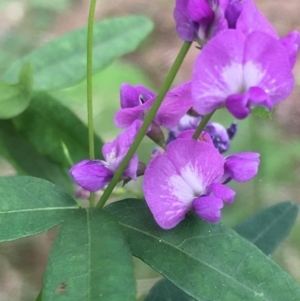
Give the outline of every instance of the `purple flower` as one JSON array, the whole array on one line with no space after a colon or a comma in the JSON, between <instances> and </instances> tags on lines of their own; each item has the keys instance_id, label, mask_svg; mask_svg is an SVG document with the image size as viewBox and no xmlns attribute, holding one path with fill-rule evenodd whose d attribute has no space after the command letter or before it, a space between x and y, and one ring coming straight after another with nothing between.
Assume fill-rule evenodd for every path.
<instances>
[{"instance_id":1,"label":"purple flower","mask_svg":"<svg viewBox=\"0 0 300 301\"><path fill-rule=\"evenodd\" d=\"M231 124L229 128L227 129L222 125L218 123L213 122L209 122L204 129L204 133L205 132L210 135L213 145L218 149L220 153L224 153L229 149L230 145L230 140L234 138L237 130L237 126L235 123ZM195 130L203 117L195 117L186 115L182 117L177 126L169 129L169 133L167 143L168 144L178 138L180 134L186 131L189 131L189 133L186 137L192 137L194 131L189 130Z\"/></svg>"},{"instance_id":2,"label":"purple flower","mask_svg":"<svg viewBox=\"0 0 300 301\"><path fill-rule=\"evenodd\" d=\"M287 52L291 66L292 67L295 65L297 57L300 47L300 33L297 31L293 31L284 37L280 39L281 44L284 46Z\"/></svg>"},{"instance_id":3,"label":"purple flower","mask_svg":"<svg viewBox=\"0 0 300 301\"><path fill-rule=\"evenodd\" d=\"M207 126L205 127L204 131L209 134L215 147L216 147L221 154L225 152L229 149L230 145L230 140L234 137L237 130L237 126L235 123L231 124L230 128L226 129L223 125L219 124L220 123L209 122Z\"/></svg>"},{"instance_id":4,"label":"purple flower","mask_svg":"<svg viewBox=\"0 0 300 301\"><path fill-rule=\"evenodd\" d=\"M76 183L81 187L89 191L96 191L101 189L109 183L128 151L136 135L142 124L141 120L135 120L129 128L118 136L114 141L104 144L102 151L105 161L99 160L84 160L74 165L70 170L70 174ZM134 154L123 174L123 178L130 178L136 181L138 168L138 158L136 154Z\"/></svg>"},{"instance_id":5,"label":"purple flower","mask_svg":"<svg viewBox=\"0 0 300 301\"><path fill-rule=\"evenodd\" d=\"M176 29L178 34L180 38L186 41L191 41L198 40L202 46L205 42L209 39L228 27L227 22L224 15L225 10L229 0L176 0L176 5L174 11L174 17L176 24Z\"/></svg>"},{"instance_id":6,"label":"purple flower","mask_svg":"<svg viewBox=\"0 0 300 301\"><path fill-rule=\"evenodd\" d=\"M220 210L223 206L223 202L232 203L234 198L235 192L221 183L225 172L225 159L215 148L212 144L189 138L182 138L174 141L168 145L166 152L153 158L150 162L146 169L145 174L143 187L146 201L155 219L159 226L165 229L169 229L175 227L180 221L184 219L187 212L192 209L203 219L210 222L218 222L222 214ZM248 175L248 179L255 175L252 173Z\"/></svg>"},{"instance_id":7,"label":"purple flower","mask_svg":"<svg viewBox=\"0 0 300 301\"><path fill-rule=\"evenodd\" d=\"M207 114L220 107L225 106L237 118L242 119L248 116L252 107L256 105L264 106L271 110L273 106L282 101L289 96L292 91L294 84L294 80L286 51L279 41L267 34L262 32L253 32L246 36L236 30L229 29L224 31L210 41L204 48L197 59L194 68L192 82L192 94L194 101L193 107L199 114L203 115Z\"/></svg>"},{"instance_id":8,"label":"purple flower","mask_svg":"<svg viewBox=\"0 0 300 301\"><path fill-rule=\"evenodd\" d=\"M256 175L258 171L258 167L260 162L258 153L247 152L241 153L233 154L225 158L224 173L223 182L228 183L232 179L238 182L243 182L247 181Z\"/></svg>"},{"instance_id":9,"label":"purple flower","mask_svg":"<svg viewBox=\"0 0 300 301\"><path fill-rule=\"evenodd\" d=\"M264 32L268 34L279 41L285 48L289 58L291 66L293 67L296 61L297 54L299 50L300 44L300 35L298 31L293 31L286 36L280 39L275 29L258 9L253 0L246 0L242 1L238 0L231 0L228 6L225 14L228 22L230 28L235 28L243 33L247 35L255 31L260 31Z\"/></svg>"},{"instance_id":10,"label":"purple flower","mask_svg":"<svg viewBox=\"0 0 300 301\"><path fill-rule=\"evenodd\" d=\"M128 84L123 84L121 87L121 109L116 113L114 121L116 126L120 128L126 128L133 122L136 120L143 120L148 111L154 102L156 95L142 86L133 87ZM185 115L192 105L191 88L191 82L186 82L169 91L165 97L154 119L155 123L160 126L172 127L177 124L181 117Z\"/></svg>"}]
</instances>

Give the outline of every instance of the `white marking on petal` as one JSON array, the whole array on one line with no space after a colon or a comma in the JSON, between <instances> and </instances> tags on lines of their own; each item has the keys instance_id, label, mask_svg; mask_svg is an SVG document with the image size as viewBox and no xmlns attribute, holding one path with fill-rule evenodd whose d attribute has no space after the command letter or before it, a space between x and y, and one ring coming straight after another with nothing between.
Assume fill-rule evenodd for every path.
<instances>
[{"instance_id":1,"label":"white marking on petal","mask_svg":"<svg viewBox=\"0 0 300 301\"><path fill-rule=\"evenodd\" d=\"M260 68L262 67L258 65L251 61L248 61L244 66L244 85L246 89L247 89L254 86L258 86L261 81L264 77L265 75L265 71Z\"/></svg>"},{"instance_id":2,"label":"white marking on petal","mask_svg":"<svg viewBox=\"0 0 300 301\"><path fill-rule=\"evenodd\" d=\"M200 172L197 168L190 163L189 164L184 167L184 168L180 170L182 177L189 185L192 189L194 193L194 196L199 196L204 192L205 188L204 186L203 188L203 180L200 176L201 173Z\"/></svg>"},{"instance_id":3,"label":"white marking on petal","mask_svg":"<svg viewBox=\"0 0 300 301\"><path fill-rule=\"evenodd\" d=\"M171 194L175 196L178 200L178 204L173 203L173 206L178 206L176 205L182 206L182 203L188 204L191 203L195 196L194 197L194 192L191 186L179 175L174 175L172 176L171 176L168 182L168 187Z\"/></svg>"},{"instance_id":4,"label":"white marking on petal","mask_svg":"<svg viewBox=\"0 0 300 301\"><path fill-rule=\"evenodd\" d=\"M227 96L228 95L245 92L244 91L243 74L243 68L241 63L232 62L231 64L224 67L221 71L221 76L223 80L227 85L228 88L227 92L228 92Z\"/></svg>"},{"instance_id":5,"label":"white marking on petal","mask_svg":"<svg viewBox=\"0 0 300 301\"><path fill-rule=\"evenodd\" d=\"M197 168L190 163L180 170L180 175L174 175L169 179L168 184L168 189L174 197L175 196L179 202L173 203L173 207L177 207L180 213L180 207L182 207L182 203L187 204L191 206L193 199L197 196L202 195L206 188L203 185L203 181ZM172 214L170 209L168 214ZM185 209L183 208L182 212Z\"/></svg>"}]
</instances>

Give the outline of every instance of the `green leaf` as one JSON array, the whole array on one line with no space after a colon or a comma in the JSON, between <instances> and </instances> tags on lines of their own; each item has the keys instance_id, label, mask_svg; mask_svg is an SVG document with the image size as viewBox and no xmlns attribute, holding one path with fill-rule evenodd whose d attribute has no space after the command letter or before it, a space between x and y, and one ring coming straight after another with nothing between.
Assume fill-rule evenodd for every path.
<instances>
[{"instance_id":1,"label":"green leaf","mask_svg":"<svg viewBox=\"0 0 300 301\"><path fill-rule=\"evenodd\" d=\"M135 300L135 283L132 259L128 245L120 227L117 221L107 212L93 208L86 210L82 209L72 213L66 221L61 225L59 233L51 252L44 277L43 296L46 300L95 301L93 300L110 301L131 301Z\"/></svg>"},{"instance_id":2,"label":"green leaf","mask_svg":"<svg viewBox=\"0 0 300 301\"><path fill-rule=\"evenodd\" d=\"M49 159L41 155L24 137L21 133L16 130L11 120L0 120L0 155L4 157L14 168L20 175L29 175L45 179L62 187L71 193L73 190L73 185L67 172Z\"/></svg>"},{"instance_id":3,"label":"green leaf","mask_svg":"<svg viewBox=\"0 0 300 301\"><path fill-rule=\"evenodd\" d=\"M144 301L193 301L196 300L192 298L177 287L171 282L166 279L161 279L152 287Z\"/></svg>"},{"instance_id":4,"label":"green leaf","mask_svg":"<svg viewBox=\"0 0 300 301\"><path fill-rule=\"evenodd\" d=\"M63 143L69 152L70 156L74 163L89 158L88 129L76 115L63 105L57 101L47 93L42 92L36 94L27 110L24 113L13 119L13 121L17 129L30 144L42 155L48 158L63 168L70 168L70 163L64 152ZM101 153L102 141L95 135L95 144L96 154L98 158L102 157Z\"/></svg>"},{"instance_id":5,"label":"green leaf","mask_svg":"<svg viewBox=\"0 0 300 301\"><path fill-rule=\"evenodd\" d=\"M25 62L31 62L35 73L34 90L53 90L72 86L84 79L86 75L86 43L87 29L83 28L60 37L52 41L16 62L6 73L3 78L6 81L14 83L17 79L18 74L21 67ZM151 31L153 27L152 23L148 18L140 16L128 16L124 17L105 20L94 25L94 49L93 72L101 70L117 58L135 50L140 43Z\"/></svg>"},{"instance_id":6,"label":"green leaf","mask_svg":"<svg viewBox=\"0 0 300 301\"><path fill-rule=\"evenodd\" d=\"M40 291L35 301L42 301L42 291Z\"/></svg>"},{"instance_id":7,"label":"green leaf","mask_svg":"<svg viewBox=\"0 0 300 301\"><path fill-rule=\"evenodd\" d=\"M299 210L299 206L292 202L284 202L275 205L264 210L252 216L246 220L234 227L234 230L239 234L257 246L261 250L268 255L272 254L273 252L283 239L287 237L297 217Z\"/></svg>"},{"instance_id":8,"label":"green leaf","mask_svg":"<svg viewBox=\"0 0 300 301\"><path fill-rule=\"evenodd\" d=\"M61 188L51 183L44 180L31 177L21 176L16 177L0 177L0 193L1 197L0 202L0 242L9 241L43 232L61 223L73 211L77 211L78 207L73 199Z\"/></svg>"},{"instance_id":9,"label":"green leaf","mask_svg":"<svg viewBox=\"0 0 300 301\"><path fill-rule=\"evenodd\" d=\"M255 107L251 109L251 113L255 116L264 119L272 119L273 113L274 115L275 108L271 111L269 111L269 109L263 106L255 106Z\"/></svg>"},{"instance_id":10,"label":"green leaf","mask_svg":"<svg viewBox=\"0 0 300 301\"><path fill-rule=\"evenodd\" d=\"M29 104L31 99L33 80L33 73L31 65L27 62L21 69L19 76L19 82L16 84L9 84L4 82L0 82L0 119L9 119L20 114L27 108Z\"/></svg>"},{"instance_id":11,"label":"green leaf","mask_svg":"<svg viewBox=\"0 0 300 301\"><path fill-rule=\"evenodd\" d=\"M133 255L141 259L164 276L189 295L197 300L248 301L265 301L300 300L300 288L296 282L270 259L252 244L241 237L234 231L221 224L211 224L203 221L195 214L190 214L175 228L167 231L158 227L144 201L140 200L128 199L107 206L106 210L117 217L127 237Z\"/></svg>"}]
</instances>

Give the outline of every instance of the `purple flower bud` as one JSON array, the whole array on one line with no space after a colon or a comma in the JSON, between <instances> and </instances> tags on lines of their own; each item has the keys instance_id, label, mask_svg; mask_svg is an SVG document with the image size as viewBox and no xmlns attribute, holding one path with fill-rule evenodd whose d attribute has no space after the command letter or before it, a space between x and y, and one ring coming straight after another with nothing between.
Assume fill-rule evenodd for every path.
<instances>
[{"instance_id":1,"label":"purple flower bud","mask_svg":"<svg viewBox=\"0 0 300 301\"><path fill-rule=\"evenodd\" d=\"M232 123L228 129L227 127L227 133L230 140L231 140L235 137L237 130L237 125L236 123Z\"/></svg>"},{"instance_id":2,"label":"purple flower bud","mask_svg":"<svg viewBox=\"0 0 300 301\"><path fill-rule=\"evenodd\" d=\"M96 191L101 189L109 183L113 176L113 172L111 171L106 163L100 160L84 160L74 165L70 170L70 174L76 183L80 186L89 191Z\"/></svg>"},{"instance_id":3,"label":"purple flower bud","mask_svg":"<svg viewBox=\"0 0 300 301\"><path fill-rule=\"evenodd\" d=\"M174 11L174 17L176 24L176 29L178 34L180 38L186 41L199 41L202 46L205 42L209 39L228 27L224 14L229 0L176 0L176 5Z\"/></svg>"},{"instance_id":4,"label":"purple flower bud","mask_svg":"<svg viewBox=\"0 0 300 301\"><path fill-rule=\"evenodd\" d=\"M122 128L127 128L136 120L143 120L145 116L153 104L155 99L155 95L152 92L141 86L134 87L124 83L121 88L121 105L122 109L117 112L114 119L116 126ZM191 82L186 82L169 91L165 97L154 119L158 126L174 127L192 106L191 87Z\"/></svg>"},{"instance_id":5,"label":"purple flower bud","mask_svg":"<svg viewBox=\"0 0 300 301\"><path fill-rule=\"evenodd\" d=\"M70 174L76 183L83 188L89 191L96 191L101 189L109 183L127 153L137 134L142 124L141 120L135 120L127 130L123 132L113 141L103 145L102 151L105 161L99 160L84 160L74 165L70 170ZM137 172L139 164L137 155L135 153L123 173L123 178L129 178L136 180L137 176Z\"/></svg>"},{"instance_id":6,"label":"purple flower bud","mask_svg":"<svg viewBox=\"0 0 300 301\"><path fill-rule=\"evenodd\" d=\"M227 129L219 123L215 123L209 122L207 126L204 128L204 132L208 133L210 136L209 143L211 139L211 141L221 154L225 152L229 149L230 145L229 139L230 140L233 138L236 132L237 128L237 124L232 124L229 129ZM187 115L181 118L177 127L170 129L168 138L166 143L168 144L173 141L180 136L181 137L192 137L194 131L189 130L196 129L202 117L195 117ZM186 131L191 134L181 135ZM207 140L204 136L204 139L199 139L205 141Z\"/></svg>"},{"instance_id":7,"label":"purple flower bud","mask_svg":"<svg viewBox=\"0 0 300 301\"><path fill-rule=\"evenodd\" d=\"M260 162L258 153L247 152L243 153L239 153L231 155L225 158L224 173L224 178L223 176L224 184L228 182L232 179L238 182L244 182L249 180L256 175L258 171L258 167Z\"/></svg>"}]
</instances>

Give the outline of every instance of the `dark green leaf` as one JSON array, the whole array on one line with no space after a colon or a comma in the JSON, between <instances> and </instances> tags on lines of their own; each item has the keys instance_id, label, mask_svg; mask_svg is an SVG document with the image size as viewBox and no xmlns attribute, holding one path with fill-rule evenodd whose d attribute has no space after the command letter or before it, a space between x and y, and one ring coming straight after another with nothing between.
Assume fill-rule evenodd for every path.
<instances>
[{"instance_id":1,"label":"dark green leaf","mask_svg":"<svg viewBox=\"0 0 300 301\"><path fill-rule=\"evenodd\" d=\"M73 186L71 183L70 177L65 170L62 169L49 159L41 155L15 128L11 120L3 121L0 120L0 155L4 157L14 168L20 175L30 175L48 180L64 188L68 191L73 191Z\"/></svg>"},{"instance_id":2,"label":"dark green leaf","mask_svg":"<svg viewBox=\"0 0 300 301\"><path fill-rule=\"evenodd\" d=\"M30 102L31 98L33 79L32 69L31 65L27 62L22 68L19 75L19 82L16 84L9 84L4 82L0 82L0 119L9 119L22 113L28 106Z\"/></svg>"},{"instance_id":3,"label":"dark green leaf","mask_svg":"<svg viewBox=\"0 0 300 301\"><path fill-rule=\"evenodd\" d=\"M193 301L196 300L192 298L177 287L171 282L166 279L161 279L152 287L144 301Z\"/></svg>"},{"instance_id":4,"label":"dark green leaf","mask_svg":"<svg viewBox=\"0 0 300 301\"><path fill-rule=\"evenodd\" d=\"M299 206L292 202L284 202L275 205L264 210L252 216L248 219L234 227L234 230L239 234L257 246L261 250L268 255L272 254L273 252L283 239L287 237L297 217L299 210Z\"/></svg>"},{"instance_id":5,"label":"dark green leaf","mask_svg":"<svg viewBox=\"0 0 300 301\"><path fill-rule=\"evenodd\" d=\"M300 288L296 282L270 259L252 244L241 237L234 231L221 224L211 224L203 221L195 214L189 214L186 219L173 229L168 231L160 229L155 223L151 213L143 200L128 199L106 206L106 210L117 217L129 242L133 255L140 258L189 295L197 300L248 301L267 301L300 300Z\"/></svg>"},{"instance_id":6,"label":"dark green leaf","mask_svg":"<svg viewBox=\"0 0 300 301\"><path fill-rule=\"evenodd\" d=\"M26 62L31 62L33 67L35 76L34 87L35 90L53 90L72 86L84 79L86 75L86 38L87 34L86 27L58 38L52 41L16 62L6 73L3 79L12 83L16 82L19 71L22 65ZM104 68L115 59L127 53L134 51L144 38L149 34L153 27L152 23L148 18L140 16L127 16L119 18L109 19L95 24L94 29L94 51L93 70L98 71Z\"/></svg>"},{"instance_id":7,"label":"dark green leaf","mask_svg":"<svg viewBox=\"0 0 300 301\"><path fill-rule=\"evenodd\" d=\"M272 117L274 113L274 109L271 111L267 110L269 109L263 106L255 106L255 107L251 109L251 113L255 116L264 119L272 119Z\"/></svg>"},{"instance_id":8,"label":"dark green leaf","mask_svg":"<svg viewBox=\"0 0 300 301\"><path fill-rule=\"evenodd\" d=\"M42 291L40 291L35 301L42 301Z\"/></svg>"},{"instance_id":9,"label":"dark green leaf","mask_svg":"<svg viewBox=\"0 0 300 301\"><path fill-rule=\"evenodd\" d=\"M43 296L46 300L94 301L98 300L107 301L131 301L135 300L135 283L132 259L128 245L120 227L117 221L108 213L104 211L96 209L90 209L86 210L82 209L72 213L66 221L62 224L57 238L49 258L44 279Z\"/></svg>"},{"instance_id":10,"label":"dark green leaf","mask_svg":"<svg viewBox=\"0 0 300 301\"><path fill-rule=\"evenodd\" d=\"M63 143L69 152L70 156L74 163L89 158L88 131L87 127L80 121L78 117L67 108L53 98L49 94L41 92L36 94L27 110L24 113L13 119L13 121L17 129L28 142L36 149L38 153L48 158L63 168L70 168L70 164L63 150ZM101 153L102 143L99 138L95 135L95 146L97 157L101 157Z\"/></svg>"},{"instance_id":11,"label":"dark green leaf","mask_svg":"<svg viewBox=\"0 0 300 301\"><path fill-rule=\"evenodd\" d=\"M78 211L78 207L73 199L63 190L59 187L47 181L31 177L21 176L16 177L1 177L0 180L0 232L0 242L14 240L19 238L37 234L47 230L61 223L63 219L74 211Z\"/></svg>"}]
</instances>

